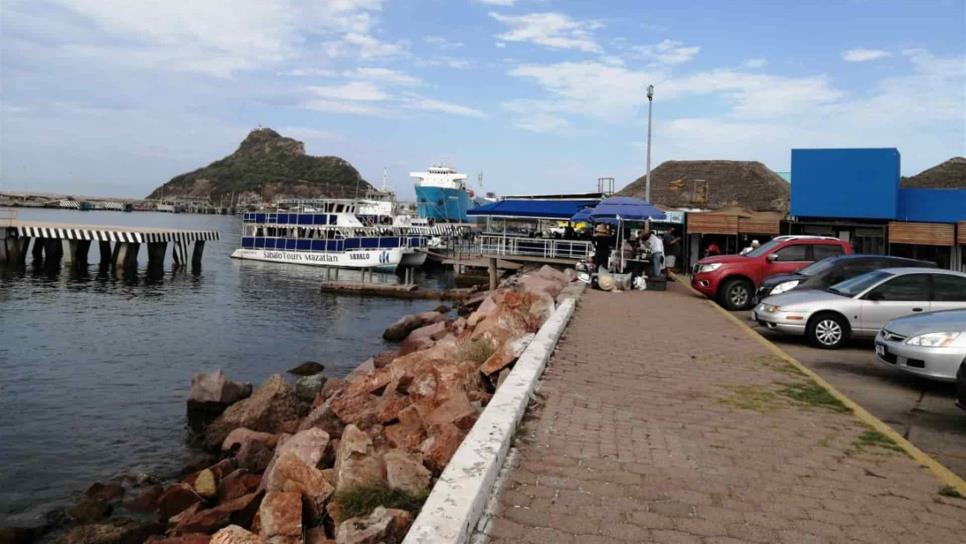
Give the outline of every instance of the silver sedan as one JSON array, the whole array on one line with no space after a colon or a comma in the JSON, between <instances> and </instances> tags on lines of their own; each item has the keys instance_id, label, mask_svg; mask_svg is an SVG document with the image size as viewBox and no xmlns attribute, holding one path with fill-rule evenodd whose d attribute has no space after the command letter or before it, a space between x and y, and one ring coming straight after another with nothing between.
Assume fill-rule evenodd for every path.
<instances>
[{"instance_id":1,"label":"silver sedan","mask_svg":"<svg viewBox=\"0 0 966 544\"><path fill-rule=\"evenodd\" d=\"M875 352L879 361L896 369L929 378L947 382L955 382L958 369L966 360L966 310L951 310L904 317L888 322L875 339Z\"/></svg>"},{"instance_id":2,"label":"silver sedan","mask_svg":"<svg viewBox=\"0 0 966 544\"><path fill-rule=\"evenodd\" d=\"M906 315L951 309L966 309L966 274L930 268L893 268L870 272L834 285L824 290L794 291L767 298L753 310L752 318L769 329L791 334L804 335L816 346L829 349L841 347L851 336L874 337L888 321Z\"/></svg>"}]
</instances>

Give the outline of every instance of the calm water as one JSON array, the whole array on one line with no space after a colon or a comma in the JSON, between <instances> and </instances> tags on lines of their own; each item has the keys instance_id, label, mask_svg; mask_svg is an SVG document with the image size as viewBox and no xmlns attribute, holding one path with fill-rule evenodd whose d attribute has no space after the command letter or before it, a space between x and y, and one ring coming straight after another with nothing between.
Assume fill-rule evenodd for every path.
<instances>
[{"instance_id":1,"label":"calm water","mask_svg":"<svg viewBox=\"0 0 966 544\"><path fill-rule=\"evenodd\" d=\"M50 273L27 266L25 271L0 272L0 525L30 523L55 506L66 504L92 482L122 475L134 467L163 475L181 468L196 453L187 444L184 411L192 373L222 368L230 378L257 383L306 359L323 362L329 375L342 375L370 355L386 347L380 337L385 326L403 314L432 308L438 303L321 295L317 290L325 269L301 266L238 261L229 258L239 241L240 218L217 216L20 209L19 219L110 225L163 226L220 230L221 241L207 243L201 273L170 272L171 248L163 278L145 278L146 253L142 246L139 277L119 280L98 272L99 251L91 247L89 274ZM422 276L423 284L443 284L446 277ZM352 273L341 271L340 278L351 278Z\"/></svg>"}]
</instances>

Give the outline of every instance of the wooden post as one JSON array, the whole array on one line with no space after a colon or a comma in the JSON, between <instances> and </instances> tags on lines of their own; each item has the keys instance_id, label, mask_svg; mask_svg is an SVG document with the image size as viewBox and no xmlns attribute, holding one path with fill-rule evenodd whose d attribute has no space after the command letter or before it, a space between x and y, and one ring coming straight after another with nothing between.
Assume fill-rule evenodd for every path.
<instances>
[{"instance_id":1,"label":"wooden post","mask_svg":"<svg viewBox=\"0 0 966 544\"><path fill-rule=\"evenodd\" d=\"M489 283L489 287L491 291L497 289L498 279L497 258L490 258L488 261Z\"/></svg>"}]
</instances>

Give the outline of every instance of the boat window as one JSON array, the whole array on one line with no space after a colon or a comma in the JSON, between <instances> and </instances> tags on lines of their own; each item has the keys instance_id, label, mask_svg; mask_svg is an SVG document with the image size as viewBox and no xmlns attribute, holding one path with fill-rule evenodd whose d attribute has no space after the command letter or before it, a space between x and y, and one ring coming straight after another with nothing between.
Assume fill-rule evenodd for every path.
<instances>
[{"instance_id":1,"label":"boat window","mask_svg":"<svg viewBox=\"0 0 966 544\"><path fill-rule=\"evenodd\" d=\"M255 230L255 236L258 237L262 237L264 236L264 232L262 227L257 227Z\"/></svg>"}]
</instances>

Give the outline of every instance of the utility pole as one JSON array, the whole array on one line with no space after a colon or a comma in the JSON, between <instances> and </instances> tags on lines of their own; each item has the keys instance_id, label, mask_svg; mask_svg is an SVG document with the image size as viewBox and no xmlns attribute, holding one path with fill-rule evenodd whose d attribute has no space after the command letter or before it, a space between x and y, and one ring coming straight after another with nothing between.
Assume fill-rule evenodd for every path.
<instances>
[{"instance_id":1,"label":"utility pole","mask_svg":"<svg viewBox=\"0 0 966 544\"><path fill-rule=\"evenodd\" d=\"M651 136L652 114L652 109L654 93L654 85L649 85L646 90L646 94L648 101L648 117L647 132L646 155L646 179L645 200L649 203L651 203Z\"/></svg>"}]
</instances>

